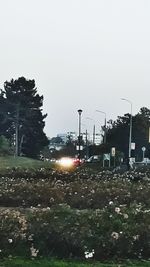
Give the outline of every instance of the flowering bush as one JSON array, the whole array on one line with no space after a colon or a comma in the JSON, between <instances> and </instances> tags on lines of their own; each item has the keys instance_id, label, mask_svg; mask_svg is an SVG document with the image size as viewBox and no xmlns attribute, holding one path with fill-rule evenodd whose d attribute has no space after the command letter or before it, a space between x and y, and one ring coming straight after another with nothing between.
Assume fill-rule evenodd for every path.
<instances>
[{"instance_id":1,"label":"flowering bush","mask_svg":"<svg viewBox=\"0 0 150 267\"><path fill-rule=\"evenodd\" d=\"M119 174L114 174L107 171L94 174L89 174L87 170L68 173L70 172L59 172L52 170L41 169L34 171L27 170L25 171L11 171L0 177L0 206L11 206L16 207L20 206L24 207L37 206L45 207L59 204L66 203L73 208L84 209L93 209L102 208L108 205L111 201L116 205L124 205L130 206L134 202L143 205L147 208L150 207L150 197L149 199L150 191L150 173L139 173L135 172ZM139 179L134 181L135 177Z\"/></svg>"},{"instance_id":2,"label":"flowering bush","mask_svg":"<svg viewBox=\"0 0 150 267\"><path fill-rule=\"evenodd\" d=\"M12 255L20 255L29 256L33 258L40 256L72 257L101 259L124 258L147 259L150 254L150 189L149 185L150 181L150 172L130 172L119 174L106 171L91 173L86 169L82 170L78 169L74 172L60 172L53 170L40 169L35 171L27 170L22 172L15 170L9 170L0 177L0 253L1 257Z\"/></svg>"},{"instance_id":3,"label":"flowering bush","mask_svg":"<svg viewBox=\"0 0 150 267\"><path fill-rule=\"evenodd\" d=\"M46 256L73 257L80 257L82 258L88 255L93 255L92 257L96 259L129 258L148 258L150 250L149 238L150 238L149 232L150 212L142 209L135 205L130 210L124 206L120 206L120 213L116 212L116 208L113 204L102 210L98 209L94 210L84 210L72 209L68 206L64 205L59 205L58 207L53 209L45 208L41 209L37 208L28 209L26 212L23 210L13 209L1 210L0 216L1 218L0 236L1 240L0 249L1 256L16 255L22 255L23 253L27 256L36 257L39 255Z\"/></svg>"}]
</instances>

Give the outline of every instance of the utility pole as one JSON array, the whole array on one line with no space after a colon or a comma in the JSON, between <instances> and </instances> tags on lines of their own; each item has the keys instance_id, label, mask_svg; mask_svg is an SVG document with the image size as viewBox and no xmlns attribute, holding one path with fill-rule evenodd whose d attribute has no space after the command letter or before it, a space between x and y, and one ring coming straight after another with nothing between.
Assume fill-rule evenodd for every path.
<instances>
[{"instance_id":1,"label":"utility pole","mask_svg":"<svg viewBox=\"0 0 150 267\"><path fill-rule=\"evenodd\" d=\"M129 100L125 98L121 98L121 100L123 100L129 103L130 105L130 121L129 136L129 145L128 156L130 160L131 157L131 150L132 136L132 102Z\"/></svg>"},{"instance_id":2,"label":"utility pole","mask_svg":"<svg viewBox=\"0 0 150 267\"><path fill-rule=\"evenodd\" d=\"M89 117L87 117L85 118L94 122L93 129L93 137L92 140L93 138L92 142L94 146L95 142L95 120Z\"/></svg>"},{"instance_id":3,"label":"utility pole","mask_svg":"<svg viewBox=\"0 0 150 267\"><path fill-rule=\"evenodd\" d=\"M79 156L78 154L79 161L81 158L81 118L82 110L80 109L78 110L79 118L79 134L78 139L79 151L78 149L79 152Z\"/></svg>"},{"instance_id":4,"label":"utility pole","mask_svg":"<svg viewBox=\"0 0 150 267\"><path fill-rule=\"evenodd\" d=\"M88 133L86 129L86 160L87 160L89 156L88 153L89 155L88 150Z\"/></svg>"},{"instance_id":5,"label":"utility pole","mask_svg":"<svg viewBox=\"0 0 150 267\"><path fill-rule=\"evenodd\" d=\"M104 114L105 118L104 119L104 125L103 129L104 133L104 138L103 141L105 145L106 143L106 137L107 127L106 123L107 125L106 116L106 112L100 110L96 110L96 112L98 112Z\"/></svg>"},{"instance_id":6,"label":"utility pole","mask_svg":"<svg viewBox=\"0 0 150 267\"><path fill-rule=\"evenodd\" d=\"M95 143L95 125L94 123L93 130L93 146Z\"/></svg>"}]
</instances>

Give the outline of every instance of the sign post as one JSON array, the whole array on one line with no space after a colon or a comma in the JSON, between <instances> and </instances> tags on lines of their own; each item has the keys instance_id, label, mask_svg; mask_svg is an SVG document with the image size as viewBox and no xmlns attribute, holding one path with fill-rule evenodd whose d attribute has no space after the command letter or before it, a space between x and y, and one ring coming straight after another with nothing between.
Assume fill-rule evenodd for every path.
<instances>
[{"instance_id":1,"label":"sign post","mask_svg":"<svg viewBox=\"0 0 150 267\"><path fill-rule=\"evenodd\" d=\"M111 150L111 156L113 157L114 161L114 168L115 166L115 159L116 151L115 147L112 147Z\"/></svg>"},{"instance_id":2,"label":"sign post","mask_svg":"<svg viewBox=\"0 0 150 267\"><path fill-rule=\"evenodd\" d=\"M143 145L142 149L143 153L143 161L144 163L145 153L146 149Z\"/></svg>"},{"instance_id":3,"label":"sign post","mask_svg":"<svg viewBox=\"0 0 150 267\"><path fill-rule=\"evenodd\" d=\"M110 166L110 153L108 154L104 154L103 157L103 168L105 165L105 161L109 161L109 168Z\"/></svg>"}]
</instances>

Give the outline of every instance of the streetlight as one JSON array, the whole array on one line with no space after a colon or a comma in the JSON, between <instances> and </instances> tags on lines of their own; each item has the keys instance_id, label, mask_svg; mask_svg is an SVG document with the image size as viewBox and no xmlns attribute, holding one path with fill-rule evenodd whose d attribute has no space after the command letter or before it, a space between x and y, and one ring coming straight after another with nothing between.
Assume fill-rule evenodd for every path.
<instances>
[{"instance_id":1,"label":"streetlight","mask_svg":"<svg viewBox=\"0 0 150 267\"><path fill-rule=\"evenodd\" d=\"M104 124L104 142L106 145L106 113L105 112L100 110L97 110L95 111L101 113L105 115Z\"/></svg>"},{"instance_id":2,"label":"streetlight","mask_svg":"<svg viewBox=\"0 0 150 267\"><path fill-rule=\"evenodd\" d=\"M79 150L79 156L78 154L79 161L81 158L81 118L82 110L80 109L78 110L79 118L79 130L78 143L79 147L78 152Z\"/></svg>"},{"instance_id":3,"label":"streetlight","mask_svg":"<svg viewBox=\"0 0 150 267\"><path fill-rule=\"evenodd\" d=\"M132 102L129 100L125 98L121 98L121 100L123 100L129 103L130 105L130 109L131 107L130 112L130 123L129 138L129 147L128 156L130 160L131 156L131 149L132 135Z\"/></svg>"},{"instance_id":4,"label":"streetlight","mask_svg":"<svg viewBox=\"0 0 150 267\"><path fill-rule=\"evenodd\" d=\"M85 118L94 122L93 131L93 146L95 143L95 120L89 117L87 117Z\"/></svg>"}]
</instances>

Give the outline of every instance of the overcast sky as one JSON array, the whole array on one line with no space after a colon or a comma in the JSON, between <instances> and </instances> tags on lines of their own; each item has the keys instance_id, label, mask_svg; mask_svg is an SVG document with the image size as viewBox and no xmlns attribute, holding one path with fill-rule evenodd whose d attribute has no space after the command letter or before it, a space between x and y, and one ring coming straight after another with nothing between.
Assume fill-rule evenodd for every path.
<instances>
[{"instance_id":1,"label":"overcast sky","mask_svg":"<svg viewBox=\"0 0 150 267\"><path fill-rule=\"evenodd\" d=\"M143 106L150 108L150 0L0 0L0 61L1 65L0 80L0 86L2 89L4 81L23 76L29 79L35 79L37 88L39 93L44 95L44 112L48 113L45 130L46 134L50 137L63 132L78 130L78 115L77 111L79 108L83 109L82 120L83 128L87 127L90 132L93 122L85 118L90 117L95 120L97 129L103 124L104 118L103 114L95 112L96 108L107 113L107 119L115 119L119 115L130 112L130 105L126 102L119 99L126 98L133 102L133 113L136 113Z\"/></svg>"}]
</instances>

